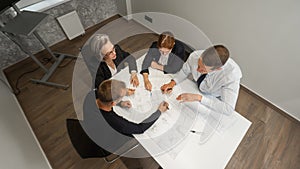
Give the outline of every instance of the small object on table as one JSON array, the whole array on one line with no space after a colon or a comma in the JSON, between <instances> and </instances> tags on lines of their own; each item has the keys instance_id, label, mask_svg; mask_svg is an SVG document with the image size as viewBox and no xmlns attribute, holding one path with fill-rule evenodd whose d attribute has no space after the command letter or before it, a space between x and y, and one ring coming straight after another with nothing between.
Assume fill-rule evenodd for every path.
<instances>
[{"instance_id":1,"label":"small object on table","mask_svg":"<svg viewBox=\"0 0 300 169\"><path fill-rule=\"evenodd\" d=\"M203 134L203 132L196 131L194 130L190 130L190 132L197 134Z\"/></svg>"}]
</instances>

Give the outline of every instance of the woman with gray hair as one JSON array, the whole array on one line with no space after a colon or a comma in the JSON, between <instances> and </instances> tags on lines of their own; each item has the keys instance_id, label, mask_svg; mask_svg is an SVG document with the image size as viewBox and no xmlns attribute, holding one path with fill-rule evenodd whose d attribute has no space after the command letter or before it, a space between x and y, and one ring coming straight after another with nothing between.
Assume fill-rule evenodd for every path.
<instances>
[{"instance_id":1,"label":"woman with gray hair","mask_svg":"<svg viewBox=\"0 0 300 169\"><path fill-rule=\"evenodd\" d=\"M98 88L102 81L106 80L110 78L122 69L129 65L129 72L131 75L130 79L130 83L135 87L139 85L139 81L137 75L137 70L136 61L134 57L127 52L121 49L122 48L118 45L113 45L110 40L108 36L104 34L97 34L91 39L90 44L90 46L92 50L96 56L98 60L101 60L99 65L97 69L97 72L95 78L95 88Z\"/></svg>"},{"instance_id":2,"label":"woman with gray hair","mask_svg":"<svg viewBox=\"0 0 300 169\"><path fill-rule=\"evenodd\" d=\"M88 45L83 46L81 50L81 55L82 55L84 60L91 75L94 83L99 64L103 60L103 56L100 51L101 51L101 48L105 42L107 38L104 36L108 36L106 35L101 34L97 34L93 36L87 44ZM94 84L93 85L94 87Z\"/></svg>"},{"instance_id":3,"label":"woman with gray hair","mask_svg":"<svg viewBox=\"0 0 300 169\"><path fill-rule=\"evenodd\" d=\"M91 50L95 53L97 58L102 61L104 56L101 52L101 50L105 44L109 41L110 41L108 36L104 34L97 34L93 36L90 42L90 46Z\"/></svg>"}]
</instances>

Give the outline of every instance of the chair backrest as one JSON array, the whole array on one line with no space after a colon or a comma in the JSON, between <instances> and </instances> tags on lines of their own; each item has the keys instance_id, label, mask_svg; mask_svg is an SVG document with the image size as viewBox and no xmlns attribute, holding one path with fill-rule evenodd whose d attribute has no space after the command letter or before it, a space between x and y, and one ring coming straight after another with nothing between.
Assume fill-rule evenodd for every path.
<instances>
[{"instance_id":1,"label":"chair backrest","mask_svg":"<svg viewBox=\"0 0 300 169\"><path fill-rule=\"evenodd\" d=\"M186 43L185 43L181 41L183 43L185 50L184 54L184 58L182 58L184 62L186 62L189 56L195 49Z\"/></svg>"},{"instance_id":2,"label":"chair backrest","mask_svg":"<svg viewBox=\"0 0 300 169\"><path fill-rule=\"evenodd\" d=\"M79 120L75 119L67 119L66 122L67 129L69 137L73 146L81 158L90 158L105 157L111 154L111 153L105 150L92 141L88 135L86 133L82 127Z\"/></svg>"},{"instance_id":3,"label":"chair backrest","mask_svg":"<svg viewBox=\"0 0 300 169\"><path fill-rule=\"evenodd\" d=\"M88 69L93 80L94 80L98 69L99 63L100 65L100 60L98 60L94 53L91 51L90 46L91 45L87 44L81 48L81 54L86 65Z\"/></svg>"}]
</instances>

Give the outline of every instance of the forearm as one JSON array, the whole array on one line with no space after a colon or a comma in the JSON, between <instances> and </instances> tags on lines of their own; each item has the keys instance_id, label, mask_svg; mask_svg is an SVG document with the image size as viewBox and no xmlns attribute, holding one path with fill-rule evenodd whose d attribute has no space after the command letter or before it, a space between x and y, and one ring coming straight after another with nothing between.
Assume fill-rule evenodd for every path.
<instances>
[{"instance_id":1,"label":"forearm","mask_svg":"<svg viewBox=\"0 0 300 169\"><path fill-rule=\"evenodd\" d=\"M142 122L138 124L127 121L126 128L125 126L122 130L122 133L127 134L141 134L143 133L154 124L159 117L160 117L161 113L158 109L156 112L155 112L149 117Z\"/></svg>"},{"instance_id":2,"label":"forearm","mask_svg":"<svg viewBox=\"0 0 300 169\"><path fill-rule=\"evenodd\" d=\"M135 58L131 55L127 57L127 58L129 65L129 70L130 72L135 71L137 71L137 67Z\"/></svg>"},{"instance_id":3,"label":"forearm","mask_svg":"<svg viewBox=\"0 0 300 169\"><path fill-rule=\"evenodd\" d=\"M148 73L144 73L142 74L143 76L144 81L145 81L149 80L148 76L150 75Z\"/></svg>"},{"instance_id":4,"label":"forearm","mask_svg":"<svg viewBox=\"0 0 300 169\"><path fill-rule=\"evenodd\" d=\"M157 63L156 69L163 71L164 71L164 68L165 66L158 64Z\"/></svg>"},{"instance_id":5,"label":"forearm","mask_svg":"<svg viewBox=\"0 0 300 169\"><path fill-rule=\"evenodd\" d=\"M184 63L180 58L177 58L177 56L173 56L176 57L173 62L169 64L164 66L164 70L162 70L168 73L172 73L173 74L179 71L180 71L180 70L182 67Z\"/></svg>"},{"instance_id":6,"label":"forearm","mask_svg":"<svg viewBox=\"0 0 300 169\"><path fill-rule=\"evenodd\" d=\"M153 62L153 56L152 58L151 53L148 52L148 53L145 57L142 64L141 73L142 74L146 72L147 73L149 73L148 69L151 65L152 60Z\"/></svg>"},{"instance_id":7,"label":"forearm","mask_svg":"<svg viewBox=\"0 0 300 169\"><path fill-rule=\"evenodd\" d=\"M200 102L204 105L210 108L219 113L226 115L231 115L234 111L234 109L235 105L229 104L217 98L213 97L202 96Z\"/></svg>"},{"instance_id":8,"label":"forearm","mask_svg":"<svg viewBox=\"0 0 300 169\"><path fill-rule=\"evenodd\" d=\"M177 84L178 84L187 78L188 74L187 74L181 69L175 76L173 79L176 83Z\"/></svg>"},{"instance_id":9,"label":"forearm","mask_svg":"<svg viewBox=\"0 0 300 169\"><path fill-rule=\"evenodd\" d=\"M168 73L169 74L174 74L179 71L182 66L183 65L166 65L164 66L162 71L164 71Z\"/></svg>"},{"instance_id":10,"label":"forearm","mask_svg":"<svg viewBox=\"0 0 300 169\"><path fill-rule=\"evenodd\" d=\"M149 117L139 124L149 124L147 125L151 124L151 125L160 117L161 113L161 112L162 111L158 110L155 112Z\"/></svg>"},{"instance_id":11,"label":"forearm","mask_svg":"<svg viewBox=\"0 0 300 169\"><path fill-rule=\"evenodd\" d=\"M131 78L137 76L137 74L136 70L133 70L129 73L131 74Z\"/></svg>"}]
</instances>

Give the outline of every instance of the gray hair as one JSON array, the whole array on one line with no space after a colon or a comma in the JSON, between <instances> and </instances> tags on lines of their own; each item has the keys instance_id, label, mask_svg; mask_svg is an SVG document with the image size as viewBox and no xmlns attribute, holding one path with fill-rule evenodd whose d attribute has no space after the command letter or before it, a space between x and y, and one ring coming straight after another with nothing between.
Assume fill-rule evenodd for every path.
<instances>
[{"instance_id":1,"label":"gray hair","mask_svg":"<svg viewBox=\"0 0 300 169\"><path fill-rule=\"evenodd\" d=\"M106 45L109 41L110 43L110 40L108 36L109 35L103 34L95 34L90 41L90 47L93 53L97 56L99 56L99 60L102 61L104 56L101 51L104 45Z\"/></svg>"}]
</instances>

